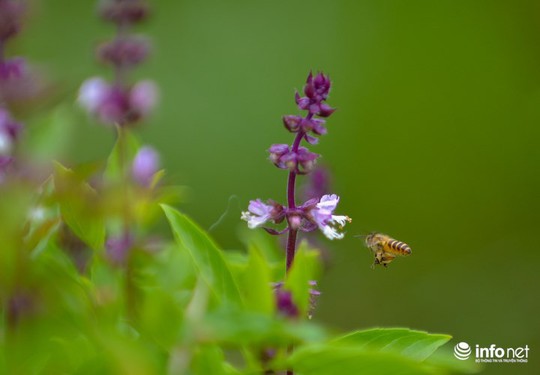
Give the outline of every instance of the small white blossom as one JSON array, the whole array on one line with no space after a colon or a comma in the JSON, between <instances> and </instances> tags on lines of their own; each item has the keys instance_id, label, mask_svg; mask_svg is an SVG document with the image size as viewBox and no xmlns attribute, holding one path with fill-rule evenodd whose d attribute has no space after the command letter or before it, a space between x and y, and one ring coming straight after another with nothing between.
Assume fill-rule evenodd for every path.
<instances>
[{"instance_id":1,"label":"small white blossom","mask_svg":"<svg viewBox=\"0 0 540 375\"><path fill-rule=\"evenodd\" d=\"M315 208L310 211L310 213L314 221L325 236L331 240L336 239L342 239L345 235L339 231L344 227L346 223L352 221L348 216L340 215L333 215L333 213L336 208L340 198L336 194L324 195L317 204Z\"/></svg>"},{"instance_id":2,"label":"small white blossom","mask_svg":"<svg viewBox=\"0 0 540 375\"><path fill-rule=\"evenodd\" d=\"M259 199L250 201L247 211L242 212L241 219L246 221L250 229L256 228L262 225L266 222L271 219L274 207L270 205L265 204Z\"/></svg>"},{"instance_id":3,"label":"small white blossom","mask_svg":"<svg viewBox=\"0 0 540 375\"><path fill-rule=\"evenodd\" d=\"M92 77L94 78L87 79L81 86L79 90L78 101L81 106L89 112L93 112L97 111L102 104L104 100L107 96L110 89L109 85L104 79L97 77Z\"/></svg>"}]
</instances>

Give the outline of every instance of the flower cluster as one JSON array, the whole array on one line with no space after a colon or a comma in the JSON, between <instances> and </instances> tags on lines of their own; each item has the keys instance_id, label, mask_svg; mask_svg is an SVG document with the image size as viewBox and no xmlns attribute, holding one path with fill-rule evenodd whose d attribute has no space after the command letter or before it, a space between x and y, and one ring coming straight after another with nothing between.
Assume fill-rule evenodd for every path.
<instances>
[{"instance_id":1,"label":"flower cluster","mask_svg":"<svg viewBox=\"0 0 540 375\"><path fill-rule=\"evenodd\" d=\"M136 123L149 115L157 103L158 93L157 87L152 80L144 80L132 85L125 81L126 72L144 61L149 54L150 42L144 37L129 34L130 27L146 18L148 14L148 6L141 0L104 0L100 6L100 14L104 20L117 24L118 33L114 39L104 43L98 47L97 52L98 59L102 62L113 67L115 75L114 80L110 83L99 77L93 77L84 82L79 91L79 102L82 107L104 124L115 124L126 126Z\"/></svg>"},{"instance_id":2,"label":"flower cluster","mask_svg":"<svg viewBox=\"0 0 540 375\"><path fill-rule=\"evenodd\" d=\"M248 207L248 211L243 212L241 218L246 221L251 229L261 227L268 222L277 223L281 223L286 216L290 225L278 234L284 233L289 230L299 230L305 232L310 232L319 228L328 239L339 239L343 238L344 234L340 232L346 223L352 221L348 216L340 215L333 215L340 198L334 194L322 196L320 199L311 199L301 205L294 208L285 207L275 202L269 201L267 205L258 199L250 202ZM269 232L273 233L270 228L266 228Z\"/></svg>"},{"instance_id":3,"label":"flower cluster","mask_svg":"<svg viewBox=\"0 0 540 375\"><path fill-rule=\"evenodd\" d=\"M13 118L9 109L12 105L35 96L38 90L37 77L31 70L24 58L20 57L5 58L4 49L7 42L18 34L21 28L23 18L25 11L25 6L21 1L7 0L0 0L0 183L4 180L8 170L13 164L16 146L21 132L23 128L22 124Z\"/></svg>"},{"instance_id":4,"label":"flower cluster","mask_svg":"<svg viewBox=\"0 0 540 375\"><path fill-rule=\"evenodd\" d=\"M322 73L313 76L310 72L303 90L305 97L296 92L295 100L299 109L307 111L305 116L289 115L283 116L283 123L288 131L296 134L293 144L272 144L268 151L270 160L277 168L289 170L288 190L288 205L284 206L273 201L263 202L259 199L251 201L247 211L243 212L241 218L247 222L249 228L262 227L272 234L282 234L286 232L297 231L309 232L319 228L328 239L340 239L344 237L341 230L351 218L340 215L333 215L340 198L334 194L328 194L312 198L299 206L295 205L295 176L306 174L312 171L319 155L310 151L305 147L300 146L302 139L311 144L316 144L319 136L326 134L325 122L322 118L329 117L335 110L326 103L331 85L330 79ZM285 219L287 220L287 227L280 231L262 226L268 222L280 223Z\"/></svg>"}]
</instances>

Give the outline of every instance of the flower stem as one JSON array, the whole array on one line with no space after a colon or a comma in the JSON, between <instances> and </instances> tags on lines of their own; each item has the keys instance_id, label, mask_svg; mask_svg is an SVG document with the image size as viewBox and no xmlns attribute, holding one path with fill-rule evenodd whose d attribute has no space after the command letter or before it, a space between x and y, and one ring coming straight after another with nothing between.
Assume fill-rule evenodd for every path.
<instances>
[{"instance_id":1,"label":"flower stem","mask_svg":"<svg viewBox=\"0 0 540 375\"><path fill-rule=\"evenodd\" d=\"M291 228L288 233L288 236L286 252L286 272L288 273L293 263L296 249L297 229L293 229ZM288 208L292 209L296 208L295 199L295 184L297 175L296 170L290 170L288 178L287 192ZM292 146L292 152L297 152L299 148L301 141L305 134L304 132L300 131L297 134Z\"/></svg>"}]
</instances>

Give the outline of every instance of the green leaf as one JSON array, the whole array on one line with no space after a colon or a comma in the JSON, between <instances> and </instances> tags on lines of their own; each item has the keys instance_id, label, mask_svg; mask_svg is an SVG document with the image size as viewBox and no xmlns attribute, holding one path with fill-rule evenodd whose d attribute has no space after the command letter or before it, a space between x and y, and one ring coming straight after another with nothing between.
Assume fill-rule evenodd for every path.
<instances>
[{"instance_id":1,"label":"green leaf","mask_svg":"<svg viewBox=\"0 0 540 375\"><path fill-rule=\"evenodd\" d=\"M390 375L411 375L434 374L434 370L421 363L405 357L391 353L379 352L367 352L359 348L321 346L297 351L289 358L289 366L293 368L296 374L301 375L324 375L347 374Z\"/></svg>"},{"instance_id":2,"label":"green leaf","mask_svg":"<svg viewBox=\"0 0 540 375\"><path fill-rule=\"evenodd\" d=\"M326 333L321 327L308 321L292 321L272 316L232 309L222 309L207 314L193 329L193 336L197 342L206 343L219 342L223 344L237 347L259 345L267 347L288 345L292 343L313 342L319 342L326 338Z\"/></svg>"},{"instance_id":3,"label":"green leaf","mask_svg":"<svg viewBox=\"0 0 540 375\"><path fill-rule=\"evenodd\" d=\"M308 242L303 241L297 250L294 261L285 283L285 288L291 291L294 302L299 309L302 316L308 315L310 295L310 281L316 280L317 276L320 271L319 252L310 248L307 243Z\"/></svg>"},{"instance_id":4,"label":"green leaf","mask_svg":"<svg viewBox=\"0 0 540 375\"><path fill-rule=\"evenodd\" d=\"M125 172L123 168L126 164L130 166L140 146L140 142L138 140L128 129L122 128L118 128L118 135L117 140L110 155L109 156L104 174L104 180L108 183L117 184L123 181L126 177L124 174Z\"/></svg>"},{"instance_id":5,"label":"green leaf","mask_svg":"<svg viewBox=\"0 0 540 375\"><path fill-rule=\"evenodd\" d=\"M241 289L247 309L251 311L258 312L269 315L274 314L275 306L274 295L271 284L271 273L266 262L260 253L257 248L250 248L248 264L241 278Z\"/></svg>"},{"instance_id":6,"label":"green leaf","mask_svg":"<svg viewBox=\"0 0 540 375\"><path fill-rule=\"evenodd\" d=\"M73 108L64 105L58 107L51 111L50 115L44 117L40 117L36 123L32 125L32 130L27 133L27 137L23 146L26 152L31 155L36 159L45 160L57 159L66 152L70 145L71 136L75 127L76 121L74 117Z\"/></svg>"},{"instance_id":7,"label":"green leaf","mask_svg":"<svg viewBox=\"0 0 540 375\"><path fill-rule=\"evenodd\" d=\"M430 334L426 332L413 330L402 328L376 328L362 331L358 331L348 334L333 341L333 343L342 346L350 346L359 349L372 351L397 353L415 360L421 361L425 359L435 352L435 350L450 340L451 336L443 334Z\"/></svg>"},{"instance_id":8,"label":"green leaf","mask_svg":"<svg viewBox=\"0 0 540 375\"><path fill-rule=\"evenodd\" d=\"M202 278L219 302L236 304L237 306L242 304L240 293L237 285L230 271L221 251L203 230L187 217L168 205L161 205L170 224L176 240L180 247L189 253Z\"/></svg>"},{"instance_id":9,"label":"green leaf","mask_svg":"<svg viewBox=\"0 0 540 375\"><path fill-rule=\"evenodd\" d=\"M363 373L375 375L396 374L422 374L445 373L447 367L439 366L435 363L427 363L423 361L435 352L439 347L447 342L452 337L441 334L433 334L401 328L391 328L387 329L377 328L368 330L354 332L333 340L325 344L316 344L297 349L289 359L289 363L299 374L322 375L340 373L352 374Z\"/></svg>"},{"instance_id":10,"label":"green leaf","mask_svg":"<svg viewBox=\"0 0 540 375\"><path fill-rule=\"evenodd\" d=\"M94 250L99 250L103 248L105 237L105 226L98 195L92 187L82 180L71 170L55 162L55 174L54 179L55 189L55 193L62 217L65 223L69 226L73 233Z\"/></svg>"}]
</instances>

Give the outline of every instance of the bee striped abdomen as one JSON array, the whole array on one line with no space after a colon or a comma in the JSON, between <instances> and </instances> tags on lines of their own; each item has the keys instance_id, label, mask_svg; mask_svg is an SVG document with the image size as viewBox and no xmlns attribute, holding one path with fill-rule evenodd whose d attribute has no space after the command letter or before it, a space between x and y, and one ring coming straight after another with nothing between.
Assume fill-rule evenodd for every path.
<instances>
[{"instance_id":1,"label":"bee striped abdomen","mask_svg":"<svg viewBox=\"0 0 540 375\"><path fill-rule=\"evenodd\" d=\"M400 254L401 255L408 255L412 252L411 251L410 247L405 243L397 240L391 239L393 240L388 241L388 246L394 251Z\"/></svg>"}]
</instances>

